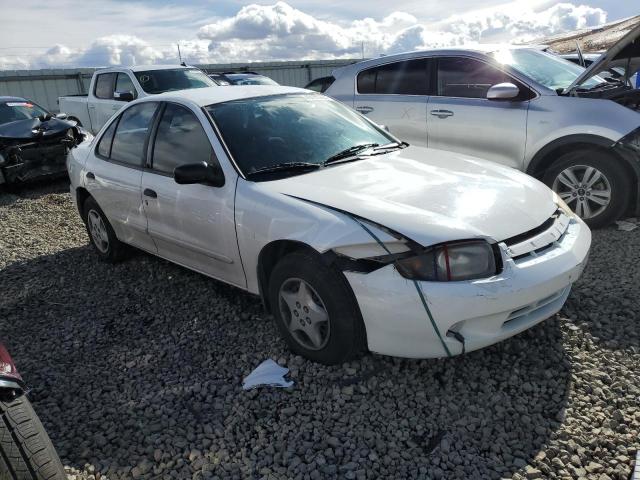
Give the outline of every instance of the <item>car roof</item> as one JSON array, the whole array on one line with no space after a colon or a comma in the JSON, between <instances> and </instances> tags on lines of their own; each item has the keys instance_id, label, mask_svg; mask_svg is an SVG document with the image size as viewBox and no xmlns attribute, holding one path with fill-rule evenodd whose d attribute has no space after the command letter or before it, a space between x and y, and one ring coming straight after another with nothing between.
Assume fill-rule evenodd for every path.
<instances>
[{"instance_id":1,"label":"car roof","mask_svg":"<svg viewBox=\"0 0 640 480\"><path fill-rule=\"evenodd\" d=\"M196 104L201 107L213 104L242 99L282 94L293 93L314 94L307 90L300 88L275 85L248 85L241 88L230 86L220 86L199 88L170 92L163 93L143 98L143 100L154 101L186 100Z\"/></svg>"},{"instance_id":2,"label":"car roof","mask_svg":"<svg viewBox=\"0 0 640 480\"><path fill-rule=\"evenodd\" d=\"M28 100L22 97L8 96L0 96L0 102L24 102L28 101Z\"/></svg>"},{"instance_id":3,"label":"car roof","mask_svg":"<svg viewBox=\"0 0 640 480\"><path fill-rule=\"evenodd\" d=\"M114 71L118 71L129 70L133 72L145 71L156 70L165 70L174 69L197 68L195 67L185 66L177 64L172 65L147 65L125 66L116 66L98 69L96 72L101 73L106 73Z\"/></svg>"},{"instance_id":4,"label":"car roof","mask_svg":"<svg viewBox=\"0 0 640 480\"><path fill-rule=\"evenodd\" d=\"M334 72L346 71L354 68L359 69L364 66L381 64L396 60L410 59L422 56L448 55L457 56L473 53L482 55L486 55L492 52L507 49L519 49L540 50L540 46L524 45L500 44L471 44L467 45L443 48L442 47L410 51L378 57L347 65L343 67L337 68Z\"/></svg>"}]
</instances>

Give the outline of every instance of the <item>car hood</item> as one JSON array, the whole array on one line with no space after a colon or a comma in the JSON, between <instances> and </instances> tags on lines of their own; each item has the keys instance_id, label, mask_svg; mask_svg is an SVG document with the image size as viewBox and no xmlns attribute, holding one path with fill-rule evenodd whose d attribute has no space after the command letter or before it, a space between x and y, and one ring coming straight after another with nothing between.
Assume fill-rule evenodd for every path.
<instances>
[{"instance_id":1,"label":"car hood","mask_svg":"<svg viewBox=\"0 0 640 480\"><path fill-rule=\"evenodd\" d=\"M566 94L579 87L588 80L599 73L614 67L621 67L634 73L640 66L640 24L632 29L588 67L565 91Z\"/></svg>"},{"instance_id":2,"label":"car hood","mask_svg":"<svg viewBox=\"0 0 640 480\"><path fill-rule=\"evenodd\" d=\"M384 155L369 157L350 163L341 164L289 178L261 183L261 187L271 190L275 194L282 194L347 212L389 228L425 246L447 241L480 237L501 241L542 225L557 209L551 190L538 181L516 170L456 153L418 147L408 148Z\"/></svg>"},{"instance_id":3,"label":"car hood","mask_svg":"<svg viewBox=\"0 0 640 480\"><path fill-rule=\"evenodd\" d=\"M75 122L63 120L53 117L42 122L39 118L28 119L11 122L0 125L0 139L33 139L41 137L52 137L60 134L75 126Z\"/></svg>"}]
</instances>

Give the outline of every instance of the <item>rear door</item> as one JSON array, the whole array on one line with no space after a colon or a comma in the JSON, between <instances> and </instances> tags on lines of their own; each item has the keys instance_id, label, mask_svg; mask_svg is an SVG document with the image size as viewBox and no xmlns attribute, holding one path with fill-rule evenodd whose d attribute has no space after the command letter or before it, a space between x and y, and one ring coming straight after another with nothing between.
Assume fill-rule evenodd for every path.
<instances>
[{"instance_id":1,"label":"rear door","mask_svg":"<svg viewBox=\"0 0 640 480\"><path fill-rule=\"evenodd\" d=\"M206 162L210 164L218 163L212 142L219 142L202 111L197 113L183 105L166 103L155 129L153 144L149 146L151 162L142 177L143 202L148 221L148 229L158 248L158 254L175 262L237 286L246 287L246 282L240 259L236 237L234 207L236 178L227 171L224 185L220 187L200 184L184 185L177 184L172 176L175 167L189 163Z\"/></svg>"},{"instance_id":2,"label":"rear door","mask_svg":"<svg viewBox=\"0 0 640 480\"><path fill-rule=\"evenodd\" d=\"M429 59L424 58L399 61L377 66L359 72L356 79L356 91L354 99L354 108L378 124L387 126L392 134L403 140L412 144L426 146L428 141L427 134L427 107L429 87Z\"/></svg>"},{"instance_id":3,"label":"rear door","mask_svg":"<svg viewBox=\"0 0 640 480\"><path fill-rule=\"evenodd\" d=\"M115 100L113 96L118 73L112 72L97 74L94 84L94 88L93 95L89 97L88 105L92 128L96 134L113 115L116 112L122 107L123 103Z\"/></svg>"},{"instance_id":4,"label":"rear door","mask_svg":"<svg viewBox=\"0 0 640 480\"><path fill-rule=\"evenodd\" d=\"M85 167L86 171L86 187L108 218L119 240L155 253L155 246L147 231L147 221L142 204L141 182L148 136L158 104L157 102L147 102L131 106L112 122L98 141L96 149L90 156Z\"/></svg>"},{"instance_id":5,"label":"rear door","mask_svg":"<svg viewBox=\"0 0 640 480\"><path fill-rule=\"evenodd\" d=\"M532 92L527 87L493 65L475 58L465 57L437 57L437 84L434 94L429 98L427 126L429 137L429 147L459 152L490 160L519 169L523 169L526 135L527 113ZM512 82L521 88L521 96L513 100L488 100L486 96L490 86L504 82Z\"/></svg>"}]
</instances>

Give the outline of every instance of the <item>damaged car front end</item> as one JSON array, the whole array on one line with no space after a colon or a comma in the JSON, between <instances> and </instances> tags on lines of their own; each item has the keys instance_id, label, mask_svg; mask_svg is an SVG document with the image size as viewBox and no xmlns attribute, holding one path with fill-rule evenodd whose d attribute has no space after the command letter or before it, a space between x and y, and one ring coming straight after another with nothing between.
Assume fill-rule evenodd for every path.
<instances>
[{"instance_id":1,"label":"damaged car front end","mask_svg":"<svg viewBox=\"0 0 640 480\"><path fill-rule=\"evenodd\" d=\"M66 174L65 160L68 152L85 139L86 133L75 122L66 120L65 115L55 116L37 105L24 99L15 97L0 97L0 185L20 183L45 176Z\"/></svg>"}]
</instances>

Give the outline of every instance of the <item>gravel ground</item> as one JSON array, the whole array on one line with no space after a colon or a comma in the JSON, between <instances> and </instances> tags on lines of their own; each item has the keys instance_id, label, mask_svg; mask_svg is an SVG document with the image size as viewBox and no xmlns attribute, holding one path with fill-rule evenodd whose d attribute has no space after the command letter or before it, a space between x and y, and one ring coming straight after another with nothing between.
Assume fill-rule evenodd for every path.
<instances>
[{"instance_id":1,"label":"gravel ground","mask_svg":"<svg viewBox=\"0 0 640 480\"><path fill-rule=\"evenodd\" d=\"M0 194L0 338L6 344L33 390L33 402L72 478L312 478L496 478L629 479L640 442L640 339L637 316L640 307L640 230L621 232L611 229L595 232L590 264L560 315L518 336L493 347L448 360L411 361L371 355L338 367L319 366L288 353L256 298L141 252L117 266L101 264L88 246L86 234L69 197L64 181L48 187L36 186L15 195ZM289 367L296 384L291 390L266 389L243 392L241 379L267 357Z\"/></svg>"}]
</instances>

